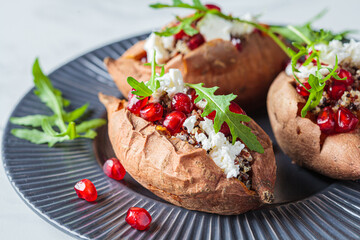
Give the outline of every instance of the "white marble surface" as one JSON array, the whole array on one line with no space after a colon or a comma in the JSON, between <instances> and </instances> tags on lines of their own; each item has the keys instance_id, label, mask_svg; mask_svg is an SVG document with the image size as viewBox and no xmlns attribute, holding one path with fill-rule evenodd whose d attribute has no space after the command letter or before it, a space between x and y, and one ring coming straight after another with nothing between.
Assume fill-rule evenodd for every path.
<instances>
[{"instance_id":1,"label":"white marble surface","mask_svg":"<svg viewBox=\"0 0 360 240\"><path fill-rule=\"evenodd\" d=\"M14 106L33 85L30 71L34 58L38 56L45 72L50 72L70 60L90 50L111 42L133 35L151 30L162 25L171 19L173 15L171 10L153 10L146 6L151 1L145 0L109 0L105 1L95 0L34 0L30 1L22 0L15 0L9 1L1 0L0 17L0 110L0 135L2 136L5 125ZM359 0L330 0L326 1L308 0L297 1L293 0L259 0L245 1L224 0L218 1L224 11L239 15L248 12L262 14L261 20L273 23L288 23L292 24L301 23L325 8L329 8L329 13L314 25L335 30L354 29L359 30L360 16L358 12L360 5ZM3 167L0 167L0 239L69 239L70 237L48 224L27 207L17 195L6 178ZM359 32L354 37L360 38ZM162 0L166 3L170 0Z\"/></svg>"}]
</instances>

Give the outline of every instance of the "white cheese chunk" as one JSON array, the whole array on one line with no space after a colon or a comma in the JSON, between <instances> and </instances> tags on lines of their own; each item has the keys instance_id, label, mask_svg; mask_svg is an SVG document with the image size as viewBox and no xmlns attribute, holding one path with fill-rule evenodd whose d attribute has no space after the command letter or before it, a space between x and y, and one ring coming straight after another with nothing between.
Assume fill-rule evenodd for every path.
<instances>
[{"instance_id":1,"label":"white cheese chunk","mask_svg":"<svg viewBox=\"0 0 360 240\"><path fill-rule=\"evenodd\" d=\"M197 120L196 116L194 115L193 115L189 117L184 121L183 126L186 127L188 133L190 134L192 131Z\"/></svg>"},{"instance_id":2,"label":"white cheese chunk","mask_svg":"<svg viewBox=\"0 0 360 240\"><path fill-rule=\"evenodd\" d=\"M168 51L164 46L164 41L163 43L162 37L159 36L154 33L150 33L152 34L147 38L145 43L144 45L144 49L147 53L147 60L148 62L152 62L154 51L155 49L156 53L156 62L159 63L163 63L167 60L169 59L170 55Z\"/></svg>"},{"instance_id":3,"label":"white cheese chunk","mask_svg":"<svg viewBox=\"0 0 360 240\"><path fill-rule=\"evenodd\" d=\"M207 14L206 16L199 21L197 25L199 29L199 31L204 37L206 41L210 41L214 39L217 39L230 40L230 31L232 27L232 23L216 15L212 14Z\"/></svg>"},{"instance_id":4,"label":"white cheese chunk","mask_svg":"<svg viewBox=\"0 0 360 240\"><path fill-rule=\"evenodd\" d=\"M180 92L185 93L186 93L187 89L188 89L184 84L182 76L181 71L177 69L169 69L169 72L165 74L161 77L157 77L156 80L159 80L160 84L160 87L154 92L152 96L153 96L155 102L158 102L161 96L167 93L170 98L172 98L175 94Z\"/></svg>"}]
</instances>

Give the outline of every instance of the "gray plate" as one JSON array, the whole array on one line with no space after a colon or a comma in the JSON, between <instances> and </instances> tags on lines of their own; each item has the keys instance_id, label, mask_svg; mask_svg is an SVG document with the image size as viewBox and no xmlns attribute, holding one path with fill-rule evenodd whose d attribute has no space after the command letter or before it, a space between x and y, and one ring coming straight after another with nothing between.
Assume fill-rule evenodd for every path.
<instances>
[{"instance_id":1,"label":"gray plate","mask_svg":"<svg viewBox=\"0 0 360 240\"><path fill-rule=\"evenodd\" d=\"M10 135L10 130L16 126L8 123L3 136L3 163L10 182L23 201L40 216L56 227L69 234L78 238L123 239L302 239L329 239L360 238L360 186L358 182L344 181L334 181L292 164L290 159L281 152L273 136L265 109L252 116L272 138L278 166L276 188L276 200L275 204L237 216L223 216L187 210L170 204L160 199L142 187L128 175L121 181L115 181L105 176L101 168L101 163L109 157L114 157L108 141L106 127L99 129L99 135L95 141L82 139L58 144L53 148L49 148L45 145L35 145ZM144 34L105 46L82 56L64 65L49 75L56 88L60 89L66 98L70 99L74 108L89 102L92 110L88 117L105 117L105 110L96 97L99 92L121 97L115 85L108 75L102 61L107 56L117 58L128 48L136 42L145 38L148 34ZM153 217L153 223L148 231L138 231L131 228L124 220L127 209L132 206L145 207ZM30 90L12 112L12 116L23 116L31 114L51 114L48 110ZM73 188L75 183L85 177L94 182L98 190L99 196L96 203L91 203L78 199Z\"/></svg>"}]
</instances>

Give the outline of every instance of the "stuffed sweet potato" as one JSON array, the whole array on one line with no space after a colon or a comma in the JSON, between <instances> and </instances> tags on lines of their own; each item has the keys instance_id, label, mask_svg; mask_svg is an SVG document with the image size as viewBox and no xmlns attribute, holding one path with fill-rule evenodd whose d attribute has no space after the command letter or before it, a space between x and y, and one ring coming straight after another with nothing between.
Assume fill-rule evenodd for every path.
<instances>
[{"instance_id":1,"label":"stuffed sweet potato","mask_svg":"<svg viewBox=\"0 0 360 240\"><path fill-rule=\"evenodd\" d=\"M344 44L335 40L326 45L324 44L316 45L315 50L319 57L305 66L300 66L296 75L302 83L296 82L291 72L287 71L280 74L271 86L268 95L267 104L270 121L277 141L284 152L296 163L330 177L338 179L358 179L360 175L360 132L358 124L360 105L359 81L360 77L358 53L360 49L360 43L353 41ZM316 96L318 90L311 90L323 86L323 92L320 92L319 103L316 102L316 97L312 100L318 104L301 115L301 111L312 96ZM315 78L310 74L315 74L317 66L317 61L321 62L320 74L324 79L330 74L334 75L324 82L321 78ZM333 74L331 70L335 68L337 59L339 66ZM313 53L311 51L308 57Z\"/></svg>"},{"instance_id":2,"label":"stuffed sweet potato","mask_svg":"<svg viewBox=\"0 0 360 240\"><path fill-rule=\"evenodd\" d=\"M192 36L186 34L183 30L169 37L160 37L153 33L145 40L137 43L129 49L117 60L110 58L105 59L105 63L110 74L122 93L127 98L130 88L125 79L130 76L142 81L148 80L150 75L150 69L143 64L147 59L151 59L152 51L156 49L159 63L165 64L165 70L172 68L180 69L186 83L204 83L206 87L220 86L218 94L226 94L233 93L239 96L235 101L249 111L265 104L266 94L272 81L282 69L288 57L271 38L248 24L225 20L213 14L207 14L203 18L195 20L192 25L200 32ZM180 23L171 23L167 28ZM255 19L244 17L250 21Z\"/></svg>"},{"instance_id":3,"label":"stuffed sweet potato","mask_svg":"<svg viewBox=\"0 0 360 240\"><path fill-rule=\"evenodd\" d=\"M108 130L110 140L116 155L129 174L142 185L160 197L176 205L189 209L227 215L242 213L258 207L263 204L272 202L276 173L275 160L271 141L264 131L234 102L229 102L236 96L230 95L224 96L214 95L215 89L206 88L201 85L184 85L180 70L170 69L169 73L152 77L147 85L140 83L134 84L135 88L129 96L129 102L100 94L100 101L106 106L108 114ZM151 94L139 97L139 93L144 93L149 90Z\"/></svg>"}]
</instances>

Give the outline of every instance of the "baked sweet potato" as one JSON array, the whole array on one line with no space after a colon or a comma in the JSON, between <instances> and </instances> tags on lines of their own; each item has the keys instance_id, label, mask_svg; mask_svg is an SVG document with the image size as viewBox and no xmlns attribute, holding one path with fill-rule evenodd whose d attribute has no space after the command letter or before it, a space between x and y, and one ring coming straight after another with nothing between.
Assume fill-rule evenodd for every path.
<instances>
[{"instance_id":1,"label":"baked sweet potato","mask_svg":"<svg viewBox=\"0 0 360 240\"><path fill-rule=\"evenodd\" d=\"M252 110L265 105L266 94L271 83L282 69L288 57L269 36L255 32L242 36L242 50L238 51L232 43L221 39L217 39L206 42L202 45L194 50L184 55L180 54L169 60L165 65L165 71L171 68L176 68L181 70L185 82L190 83L204 83L206 87L219 86L218 94L226 94L233 93L238 96L236 102L247 110ZM140 41L130 48L118 59L106 58L105 63L111 76L124 96L127 97L131 89L126 80L129 75L140 81L147 81L152 71L140 61L146 54L143 46L145 41Z\"/></svg>"},{"instance_id":2,"label":"baked sweet potato","mask_svg":"<svg viewBox=\"0 0 360 240\"><path fill-rule=\"evenodd\" d=\"M303 118L298 115L298 107L301 103L305 103L305 99L296 92L294 85L294 80L283 72L276 79L270 87L267 99L267 107L271 125L277 141L282 150L296 163L330 177L338 179L358 179L360 176L360 132L359 128L352 132L329 135L322 143L320 127L308 118Z\"/></svg>"},{"instance_id":3,"label":"baked sweet potato","mask_svg":"<svg viewBox=\"0 0 360 240\"><path fill-rule=\"evenodd\" d=\"M248 190L242 182L235 178L227 178L223 171L217 166L204 149L196 148L188 143L177 138L163 135L158 132L155 125L135 115L126 109L126 101L100 94L100 101L106 106L108 114L108 127L109 137L116 155L127 171L135 180L158 196L176 205L189 209L227 215L242 213L258 207L264 203L271 203L275 183L276 169L275 160L271 141L264 131L252 120L249 125L266 151L262 154L251 152L254 159L252 166L252 185L254 190Z\"/></svg>"}]
</instances>

